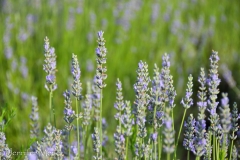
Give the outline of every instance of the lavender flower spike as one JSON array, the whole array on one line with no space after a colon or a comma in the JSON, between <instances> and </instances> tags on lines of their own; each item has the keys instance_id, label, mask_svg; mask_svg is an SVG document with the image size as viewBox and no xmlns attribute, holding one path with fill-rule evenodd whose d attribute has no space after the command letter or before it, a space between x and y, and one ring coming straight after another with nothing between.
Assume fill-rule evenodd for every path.
<instances>
[{"instance_id":1,"label":"lavender flower spike","mask_svg":"<svg viewBox=\"0 0 240 160\"><path fill-rule=\"evenodd\" d=\"M184 135L183 146L184 146L186 150L191 151L194 153L197 151L195 151L194 142L194 135L195 123L195 119L194 119L192 114L190 114L190 116L188 118L187 122L184 123L185 131Z\"/></svg>"},{"instance_id":2,"label":"lavender flower spike","mask_svg":"<svg viewBox=\"0 0 240 160\"><path fill-rule=\"evenodd\" d=\"M193 104L193 99L191 97L193 93L192 90L193 84L192 82L193 78L191 74L190 74L188 78L187 88L188 87L186 90L186 95L184 99L182 99L181 103L185 109L186 109L190 108Z\"/></svg>"},{"instance_id":3,"label":"lavender flower spike","mask_svg":"<svg viewBox=\"0 0 240 160\"><path fill-rule=\"evenodd\" d=\"M210 94L208 102L209 106L208 112L210 113L210 117L209 119L211 123L211 128L214 134L217 132L218 128L219 121L219 117L216 111L218 104L217 99L217 95L219 92L219 91L218 87L220 83L220 79L218 77L218 60L219 62L218 52L213 51L211 57L210 55L210 59L211 65L210 63L210 68L209 73L210 71L208 82L209 90L209 94Z\"/></svg>"},{"instance_id":4,"label":"lavender flower spike","mask_svg":"<svg viewBox=\"0 0 240 160\"><path fill-rule=\"evenodd\" d=\"M198 81L200 84L199 90L198 93L199 102L197 102L198 107L200 114L199 112L198 116L199 121L200 119L204 119L205 117L205 112L207 105L207 103L206 98L207 100L206 93L206 80L204 68L201 68L200 77L199 75Z\"/></svg>"},{"instance_id":5,"label":"lavender flower spike","mask_svg":"<svg viewBox=\"0 0 240 160\"><path fill-rule=\"evenodd\" d=\"M82 85L80 81L80 77L81 73L77 57L77 55L72 54L72 66L71 70L74 80L73 84L72 85L72 89L73 89L72 93L79 101L82 98L81 93L82 87L81 87Z\"/></svg>"},{"instance_id":6,"label":"lavender flower spike","mask_svg":"<svg viewBox=\"0 0 240 160\"><path fill-rule=\"evenodd\" d=\"M55 75L57 70L56 69L56 60L55 49L52 47L50 47L49 40L47 37L43 40L45 41L44 48L45 49L44 51L45 61L44 59L45 64L43 66L43 70L47 73L45 87L49 92L53 91L57 89L56 79L56 75Z\"/></svg>"},{"instance_id":7,"label":"lavender flower spike","mask_svg":"<svg viewBox=\"0 0 240 160\"><path fill-rule=\"evenodd\" d=\"M164 151L165 152L169 154L173 153L175 148L174 143L174 139L175 131L173 129L172 118L168 115L167 114L164 120L164 127L163 132L164 138L163 142L164 141L163 147Z\"/></svg>"},{"instance_id":8,"label":"lavender flower spike","mask_svg":"<svg viewBox=\"0 0 240 160\"><path fill-rule=\"evenodd\" d=\"M0 132L0 159L11 159L11 150L9 149L7 144L5 143L6 139L4 132Z\"/></svg>"},{"instance_id":9,"label":"lavender flower spike","mask_svg":"<svg viewBox=\"0 0 240 160\"><path fill-rule=\"evenodd\" d=\"M102 65L106 64L106 57L107 49L105 47L105 41L103 37L104 32L103 31L99 31L98 34L98 38L97 43L98 41L98 47L96 48L97 62L98 66L97 67L97 74L96 72L97 84L100 89L101 89L107 86L106 85L104 82L104 81L107 77L106 70L107 72L107 67Z\"/></svg>"},{"instance_id":10,"label":"lavender flower spike","mask_svg":"<svg viewBox=\"0 0 240 160\"><path fill-rule=\"evenodd\" d=\"M221 118L222 130L224 134L228 134L232 126L231 125L231 115L229 106L228 102L229 104L229 100L226 93L225 95L223 92L222 96L223 98L221 100L221 105L222 105L220 109L221 113Z\"/></svg>"},{"instance_id":11,"label":"lavender flower spike","mask_svg":"<svg viewBox=\"0 0 240 160\"><path fill-rule=\"evenodd\" d=\"M69 125L66 126L66 128L68 131L72 130L72 126L73 127L71 124L75 118L75 112L72 108L71 103L72 105L71 97L70 99L71 92L67 90L66 90L63 95L65 99L64 104L65 102L64 114L64 118L65 122Z\"/></svg>"},{"instance_id":12,"label":"lavender flower spike","mask_svg":"<svg viewBox=\"0 0 240 160\"><path fill-rule=\"evenodd\" d=\"M32 120L31 125L32 128L30 132L31 132L31 138L37 138L39 134L39 124L38 122L39 118L38 109L37 98L33 96L32 97L32 111L30 115L30 119Z\"/></svg>"}]
</instances>

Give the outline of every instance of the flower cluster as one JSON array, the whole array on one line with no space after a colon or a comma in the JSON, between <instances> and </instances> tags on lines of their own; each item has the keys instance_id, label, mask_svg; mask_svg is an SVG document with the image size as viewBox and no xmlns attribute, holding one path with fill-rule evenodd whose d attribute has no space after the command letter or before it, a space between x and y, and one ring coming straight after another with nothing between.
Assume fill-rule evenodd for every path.
<instances>
[{"instance_id":1,"label":"flower cluster","mask_svg":"<svg viewBox=\"0 0 240 160\"><path fill-rule=\"evenodd\" d=\"M81 93L82 87L81 87L82 85L80 81L80 77L81 73L77 57L77 55L72 54L72 65L71 72L73 76L74 80L72 85L72 89L73 89L72 93L79 101L81 98Z\"/></svg>"},{"instance_id":2,"label":"flower cluster","mask_svg":"<svg viewBox=\"0 0 240 160\"><path fill-rule=\"evenodd\" d=\"M45 62L43 66L43 70L47 73L45 87L49 92L53 91L57 89L56 79L56 75L55 75L57 70L56 69L56 60L55 49L52 47L50 47L49 41L48 37L45 37L44 42L45 40L44 49L45 49L44 52L45 59L44 62Z\"/></svg>"},{"instance_id":3,"label":"flower cluster","mask_svg":"<svg viewBox=\"0 0 240 160\"><path fill-rule=\"evenodd\" d=\"M31 134L31 138L37 138L39 135L39 121L38 123L39 117L38 109L37 98L33 96L32 97L32 111L30 115L30 119L32 120L31 126L32 128L30 132Z\"/></svg>"},{"instance_id":4,"label":"flower cluster","mask_svg":"<svg viewBox=\"0 0 240 160\"><path fill-rule=\"evenodd\" d=\"M104 32L103 31L99 31L98 34L98 47L96 48L97 62L98 66L97 67L96 79L97 79L96 83L99 88L101 89L107 86L106 85L104 82L104 81L107 77L106 73L107 69L106 66L102 66L105 64L106 64L106 57L107 49L105 47L105 41L103 37Z\"/></svg>"}]
</instances>

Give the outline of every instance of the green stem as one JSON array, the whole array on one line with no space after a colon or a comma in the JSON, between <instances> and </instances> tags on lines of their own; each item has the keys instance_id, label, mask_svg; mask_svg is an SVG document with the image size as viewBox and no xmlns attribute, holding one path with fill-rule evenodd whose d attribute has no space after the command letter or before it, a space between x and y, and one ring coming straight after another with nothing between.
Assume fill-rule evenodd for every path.
<instances>
[{"instance_id":1,"label":"green stem","mask_svg":"<svg viewBox=\"0 0 240 160\"><path fill-rule=\"evenodd\" d=\"M170 153L167 153L167 160L170 160Z\"/></svg>"},{"instance_id":2,"label":"green stem","mask_svg":"<svg viewBox=\"0 0 240 160\"><path fill-rule=\"evenodd\" d=\"M216 150L216 138L214 133L213 138L213 160L215 160Z\"/></svg>"},{"instance_id":3,"label":"green stem","mask_svg":"<svg viewBox=\"0 0 240 160\"><path fill-rule=\"evenodd\" d=\"M172 115L171 113L172 119L173 124L172 122L173 127L173 130L175 130L174 125L174 117L173 108L171 111ZM174 140L175 140L175 139L174 138Z\"/></svg>"},{"instance_id":4,"label":"green stem","mask_svg":"<svg viewBox=\"0 0 240 160\"><path fill-rule=\"evenodd\" d=\"M101 88L100 99L100 121L99 119L100 123L99 121L100 135L100 142L101 140L100 152L101 160L103 158L102 155L102 144L103 140L102 129L102 90Z\"/></svg>"},{"instance_id":5,"label":"green stem","mask_svg":"<svg viewBox=\"0 0 240 160\"><path fill-rule=\"evenodd\" d=\"M190 160L190 151L188 150L187 156L187 160Z\"/></svg>"},{"instance_id":6,"label":"green stem","mask_svg":"<svg viewBox=\"0 0 240 160\"><path fill-rule=\"evenodd\" d=\"M181 124L179 131L177 140L176 145L175 151L174 154L174 159L176 159L176 154L179 141L180 137L183 124L185 117L187 108L186 110L185 108L184 113Z\"/></svg>"},{"instance_id":7,"label":"green stem","mask_svg":"<svg viewBox=\"0 0 240 160\"><path fill-rule=\"evenodd\" d=\"M127 137L126 140L126 151L125 160L128 160L128 147L129 137Z\"/></svg>"},{"instance_id":8,"label":"green stem","mask_svg":"<svg viewBox=\"0 0 240 160\"><path fill-rule=\"evenodd\" d=\"M157 145L156 141L158 140L155 140L154 145L154 159L157 160Z\"/></svg>"},{"instance_id":9,"label":"green stem","mask_svg":"<svg viewBox=\"0 0 240 160\"><path fill-rule=\"evenodd\" d=\"M49 102L50 116L50 122L52 125L52 91L50 88L49 97ZM51 86L49 87L51 88Z\"/></svg>"},{"instance_id":10,"label":"green stem","mask_svg":"<svg viewBox=\"0 0 240 160\"><path fill-rule=\"evenodd\" d=\"M70 129L69 131L68 140L68 144L70 144ZM70 147L68 147L69 155L69 159L70 157L70 150L71 152Z\"/></svg>"},{"instance_id":11,"label":"green stem","mask_svg":"<svg viewBox=\"0 0 240 160\"><path fill-rule=\"evenodd\" d=\"M212 135L211 131L209 135L210 139L211 140L209 140L211 144L212 139ZM208 157L208 159L212 159L210 158L211 156L211 154L209 154Z\"/></svg>"},{"instance_id":12,"label":"green stem","mask_svg":"<svg viewBox=\"0 0 240 160\"><path fill-rule=\"evenodd\" d=\"M79 126L79 116L78 105L78 101L76 97L76 107L77 121L77 142L78 148L77 146L78 150L77 152L78 154L78 159L80 159L80 139Z\"/></svg>"},{"instance_id":13,"label":"green stem","mask_svg":"<svg viewBox=\"0 0 240 160\"><path fill-rule=\"evenodd\" d=\"M84 138L83 142L84 140L84 157L86 158L87 145L87 141L88 137L87 139L88 132L88 128L86 125L85 129Z\"/></svg>"},{"instance_id":14,"label":"green stem","mask_svg":"<svg viewBox=\"0 0 240 160\"><path fill-rule=\"evenodd\" d=\"M160 134L159 138L158 139L158 160L161 160L162 144L162 134ZM159 134L160 133L161 133L161 129L160 130Z\"/></svg>"},{"instance_id":15,"label":"green stem","mask_svg":"<svg viewBox=\"0 0 240 160\"><path fill-rule=\"evenodd\" d=\"M232 138L230 150L230 155L229 160L233 159L232 158L231 154L232 155L233 142L234 140ZM232 136L234 137L234 131Z\"/></svg>"}]
</instances>

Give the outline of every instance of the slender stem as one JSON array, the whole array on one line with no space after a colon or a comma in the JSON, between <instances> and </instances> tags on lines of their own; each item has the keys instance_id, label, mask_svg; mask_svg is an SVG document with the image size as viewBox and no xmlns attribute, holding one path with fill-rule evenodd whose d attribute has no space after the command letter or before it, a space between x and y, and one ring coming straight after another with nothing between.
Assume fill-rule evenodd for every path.
<instances>
[{"instance_id":1,"label":"slender stem","mask_svg":"<svg viewBox=\"0 0 240 160\"><path fill-rule=\"evenodd\" d=\"M68 140L68 144L70 145L70 129L69 131ZM69 155L69 159L70 157L70 146L68 147Z\"/></svg>"},{"instance_id":2,"label":"slender stem","mask_svg":"<svg viewBox=\"0 0 240 160\"><path fill-rule=\"evenodd\" d=\"M174 125L174 117L173 108L171 111L172 115L171 113L172 119L173 124L172 122L173 127L173 130L175 130ZM174 140L175 140L175 139L174 138Z\"/></svg>"},{"instance_id":3,"label":"slender stem","mask_svg":"<svg viewBox=\"0 0 240 160\"><path fill-rule=\"evenodd\" d=\"M156 111L157 105L154 105L154 109L153 120L153 129L155 134L156 130L155 125L154 123L158 123L156 121ZM157 139L156 140L155 138L154 143L153 145L152 143L152 148L154 148L154 155L155 160L157 159L157 147L156 143ZM157 95L155 101L157 101L158 97ZM153 146L154 144L154 147Z\"/></svg>"},{"instance_id":4,"label":"slender stem","mask_svg":"<svg viewBox=\"0 0 240 160\"><path fill-rule=\"evenodd\" d=\"M160 134L159 138L158 139L158 160L162 159L161 158L162 146L162 134ZM160 130L159 134L160 133L161 133L161 129Z\"/></svg>"},{"instance_id":5,"label":"slender stem","mask_svg":"<svg viewBox=\"0 0 240 160\"><path fill-rule=\"evenodd\" d=\"M187 156L187 160L190 160L190 151L188 150Z\"/></svg>"},{"instance_id":6,"label":"slender stem","mask_svg":"<svg viewBox=\"0 0 240 160\"><path fill-rule=\"evenodd\" d=\"M101 142L100 153L101 159L102 157L102 144L103 140L102 129L102 90L101 88L100 99L100 121L99 119L100 123L99 121L100 133L100 138Z\"/></svg>"},{"instance_id":7,"label":"slender stem","mask_svg":"<svg viewBox=\"0 0 240 160\"><path fill-rule=\"evenodd\" d=\"M210 139L210 144L212 140L212 134L211 131L209 135ZM212 159L210 158L211 156L211 154L209 154L208 157L208 159Z\"/></svg>"},{"instance_id":8,"label":"slender stem","mask_svg":"<svg viewBox=\"0 0 240 160\"><path fill-rule=\"evenodd\" d=\"M78 148L77 146L78 150L77 152L78 154L78 159L80 159L80 139L79 126L79 116L78 105L78 101L76 97L76 107L77 121L77 142Z\"/></svg>"},{"instance_id":9,"label":"slender stem","mask_svg":"<svg viewBox=\"0 0 240 160\"><path fill-rule=\"evenodd\" d=\"M88 130L88 126L85 127L84 140L84 157L86 158L87 144L87 140Z\"/></svg>"},{"instance_id":10,"label":"slender stem","mask_svg":"<svg viewBox=\"0 0 240 160\"><path fill-rule=\"evenodd\" d=\"M230 155L229 160L233 159L232 158L231 154L232 155L233 142L234 140L232 138L230 150ZM234 131L232 136L234 137Z\"/></svg>"},{"instance_id":11,"label":"slender stem","mask_svg":"<svg viewBox=\"0 0 240 160\"><path fill-rule=\"evenodd\" d=\"M128 160L128 147L129 137L127 137L126 140L126 151L125 160Z\"/></svg>"},{"instance_id":12,"label":"slender stem","mask_svg":"<svg viewBox=\"0 0 240 160\"><path fill-rule=\"evenodd\" d=\"M52 91L50 88L49 97L49 102L50 116L50 122L52 125ZM51 86L49 87L51 88Z\"/></svg>"},{"instance_id":13,"label":"slender stem","mask_svg":"<svg viewBox=\"0 0 240 160\"><path fill-rule=\"evenodd\" d=\"M155 140L154 145L154 159L157 160L157 145L156 141L158 140Z\"/></svg>"},{"instance_id":14,"label":"slender stem","mask_svg":"<svg viewBox=\"0 0 240 160\"><path fill-rule=\"evenodd\" d=\"M222 155L223 155L223 152L221 152L224 151L223 149L222 151L220 149L220 145L218 141L218 139L216 139L216 145L217 147L216 152L216 156L217 160L219 159L219 150L220 150ZM221 156L221 155L220 154L220 156Z\"/></svg>"},{"instance_id":15,"label":"slender stem","mask_svg":"<svg viewBox=\"0 0 240 160\"><path fill-rule=\"evenodd\" d=\"M174 154L174 159L176 159L176 154L179 141L180 137L183 124L185 117L187 108L186 110L185 108L184 113L181 124L179 131L177 140L176 145L175 151Z\"/></svg>"},{"instance_id":16,"label":"slender stem","mask_svg":"<svg viewBox=\"0 0 240 160\"><path fill-rule=\"evenodd\" d=\"M200 160L200 157L198 156L197 155L195 160Z\"/></svg>"},{"instance_id":17,"label":"slender stem","mask_svg":"<svg viewBox=\"0 0 240 160\"><path fill-rule=\"evenodd\" d=\"M167 160L170 160L170 153L167 153Z\"/></svg>"},{"instance_id":18,"label":"slender stem","mask_svg":"<svg viewBox=\"0 0 240 160\"><path fill-rule=\"evenodd\" d=\"M216 152L216 138L214 133L213 138L213 160L215 160Z\"/></svg>"}]
</instances>

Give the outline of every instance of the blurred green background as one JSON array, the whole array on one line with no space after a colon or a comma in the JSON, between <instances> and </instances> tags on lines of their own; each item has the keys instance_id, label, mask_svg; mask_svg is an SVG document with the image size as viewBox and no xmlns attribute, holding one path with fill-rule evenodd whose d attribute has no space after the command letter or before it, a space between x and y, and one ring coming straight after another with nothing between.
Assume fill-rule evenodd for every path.
<instances>
[{"instance_id":1,"label":"blurred green background","mask_svg":"<svg viewBox=\"0 0 240 160\"><path fill-rule=\"evenodd\" d=\"M201 67L209 69L209 59L212 49L218 51L220 58L219 69L222 82L220 87L221 91L228 92L231 104L235 101L239 102L239 95L237 87L240 83L239 73L240 65L240 0L234 0L181 0L154 0L150 1L136 0L97 0L93 1L81 0L0 0L0 35L1 39L0 48L0 103L2 108L16 108L16 115L10 123L6 130L7 143L13 148L17 149L26 145L29 134L29 115L31 111L31 95L38 97L41 125L41 130L47 124L48 106L48 93L44 87L46 73L42 70L44 61L44 37L48 36L50 43L55 49L57 57L57 80L58 88L54 93L54 105L57 111L57 127L64 126L63 116L64 100L62 93L71 86L72 78L70 73L71 57L72 53L78 54L81 70L81 80L83 84L83 93L86 93L86 82L91 81L95 73L95 49L97 45L97 31L103 30L106 41L107 55L107 88L104 89L103 114L108 120L110 141L112 134L115 129L115 123L114 118L115 110L113 106L115 99L115 84L117 77L123 82L123 90L125 99L133 101L135 99L133 85L136 80L136 73L137 65L140 60L146 61L149 65L149 72L152 77L154 62L161 68L161 58L164 52L170 53L171 65L171 73L174 77L174 82L177 94L175 111L183 110L179 100L184 96L188 75L193 73L194 81L194 93L196 98L198 84L197 79ZM189 112L197 110L195 106ZM232 84L233 80L237 83Z\"/></svg>"}]
</instances>

